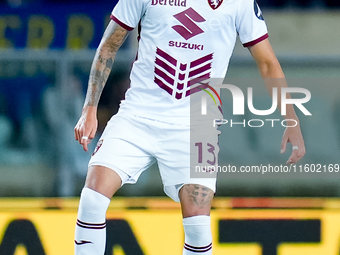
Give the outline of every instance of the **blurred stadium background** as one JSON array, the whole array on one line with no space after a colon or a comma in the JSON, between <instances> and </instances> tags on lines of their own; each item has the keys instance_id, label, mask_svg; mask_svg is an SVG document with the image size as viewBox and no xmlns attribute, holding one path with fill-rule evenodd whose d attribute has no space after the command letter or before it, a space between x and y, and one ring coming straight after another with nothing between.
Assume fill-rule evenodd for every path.
<instances>
[{"instance_id":1,"label":"blurred stadium background","mask_svg":"<svg viewBox=\"0 0 340 255\"><path fill-rule=\"evenodd\" d=\"M73 221L77 202L65 198L78 196L84 183L90 153L84 153L73 137L73 129L80 115L87 86L89 72L94 53L109 19L110 12L117 1L7 0L0 0L0 198L0 226L13 216L1 213L26 208L65 208L73 213L70 217ZM300 164L340 164L340 119L338 113L340 109L340 53L338 43L340 39L340 0L258 0L268 25L270 40L287 77L290 86L308 88L312 94L312 100L306 105L314 117L300 116L307 149L307 154ZM247 178L219 178L218 183L217 201L214 207L221 210L264 207L275 208L339 208L337 199L340 195L340 179L335 176L328 178ZM220 142L220 165L258 165L262 163L285 164L289 154L280 155L280 142L283 129L228 128L224 126ZM129 73L137 48L136 34L132 34L120 50L113 70L100 101L98 138L108 119L116 112L129 84ZM231 62L226 81L238 83L244 90L252 80L260 79L256 66L247 50L238 42ZM153 166L150 170L142 175L138 184L124 186L117 195L123 197L147 197L164 196L157 166ZM261 213L234 215L240 219L250 217L260 218L295 217L320 218L320 214L303 211L292 216L289 212L274 211L269 217ZM265 197L269 198L290 197L312 197L308 200L229 200L224 197ZM130 198L121 203L123 208L144 208L147 200L134 200ZM261 249L248 246L241 253L237 253L237 246L230 254L261 254ZM256 100L262 102L271 98L261 99L265 89L260 84L256 89ZM311 245L307 254L338 254L338 245L331 253L313 250ZM158 198L158 205L149 207L155 209L163 206L168 210L169 204ZM46 198L29 202L22 197ZM227 106L229 94L221 94ZM296 254L288 251L283 247L280 251L284 254ZM314 198L333 198L333 200L318 200ZM165 216L171 219L178 220L175 215ZM36 219L40 218L39 213L30 217ZM115 254L125 254L117 248ZM224 213L215 213L215 219ZM8 199L21 197L21 201ZM56 222L65 220L56 217ZM263 250L263 254L274 254ZM64 200L53 200L58 197Z\"/></svg>"},{"instance_id":2,"label":"blurred stadium background","mask_svg":"<svg viewBox=\"0 0 340 255\"><path fill-rule=\"evenodd\" d=\"M73 128L80 114L86 90L89 71L94 52L100 40L115 1L77 1L10 0L1 2L0 17L0 195L7 197L26 196L59 197L78 196L83 185L90 153L84 153L81 148L73 139ZM301 118L307 145L307 155L302 163L339 163L340 123L336 113L340 108L340 96L338 92L336 79L340 77L340 54L338 49L340 16L339 1L283 1L271 1L261 0L261 5L269 28L270 40L287 76L290 86L305 87L311 91L312 97L309 108L313 110L314 118ZM249 165L256 164L264 159L275 159L279 163L284 163L288 155L279 158L279 148L282 130L276 128L270 139L261 137L267 129L247 129L222 127L220 161L224 163ZM330 182L310 179L297 185L292 179L286 179L272 186L272 182L246 178L228 183L227 178L221 178L217 196L318 196L335 197L340 195L338 182L333 178ZM137 44L136 36L132 34L119 52L114 68L101 99L99 110L99 136L110 116L117 111L119 104L129 83L128 77L131 64L135 57ZM257 69L248 51L238 43L231 61L227 77L237 84L238 79L249 79L260 78ZM161 183L156 166L143 175L139 185L124 187L118 195L151 196L163 196ZM260 85L253 90L259 95L265 93L264 86ZM226 106L230 99L224 99ZM96 145L93 140L92 149Z\"/></svg>"}]
</instances>

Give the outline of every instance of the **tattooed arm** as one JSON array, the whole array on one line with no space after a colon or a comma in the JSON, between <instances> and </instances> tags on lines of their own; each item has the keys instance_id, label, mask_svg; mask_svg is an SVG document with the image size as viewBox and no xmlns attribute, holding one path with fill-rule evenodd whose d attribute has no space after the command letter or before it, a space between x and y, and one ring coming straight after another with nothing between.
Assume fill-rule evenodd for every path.
<instances>
[{"instance_id":1,"label":"tattooed arm","mask_svg":"<svg viewBox=\"0 0 340 255\"><path fill-rule=\"evenodd\" d=\"M75 132L75 139L82 145L84 150L88 150L87 146L94 137L97 130L97 108L101 94L111 71L114 60L117 52L120 47L128 35L128 31L113 21L111 21L107 27L96 53L92 64L86 97L83 109L82 114L74 130Z\"/></svg>"}]
</instances>

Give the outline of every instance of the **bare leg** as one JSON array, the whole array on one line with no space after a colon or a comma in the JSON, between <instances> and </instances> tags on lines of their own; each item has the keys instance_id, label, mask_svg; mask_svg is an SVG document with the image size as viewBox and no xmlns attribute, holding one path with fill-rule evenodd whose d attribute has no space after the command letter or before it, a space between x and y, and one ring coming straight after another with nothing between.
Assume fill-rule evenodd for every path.
<instances>
[{"instance_id":1,"label":"bare leg","mask_svg":"<svg viewBox=\"0 0 340 255\"><path fill-rule=\"evenodd\" d=\"M88 170L85 186L86 187L100 193L110 199L116 192L120 187L121 185L121 179L118 174L114 171L108 168L101 166L91 166Z\"/></svg>"}]
</instances>

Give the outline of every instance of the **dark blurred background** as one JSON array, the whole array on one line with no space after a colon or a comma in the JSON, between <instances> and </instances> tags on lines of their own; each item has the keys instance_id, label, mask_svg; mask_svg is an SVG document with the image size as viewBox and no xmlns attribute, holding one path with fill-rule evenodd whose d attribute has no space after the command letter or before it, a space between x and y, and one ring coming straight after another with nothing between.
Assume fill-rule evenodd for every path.
<instances>
[{"instance_id":1,"label":"dark blurred background","mask_svg":"<svg viewBox=\"0 0 340 255\"><path fill-rule=\"evenodd\" d=\"M304 0L272 0L274 1L268 0L257 0L258 4L263 8L285 8L289 7L312 8L317 8L321 7L326 8L332 8L340 6L340 2L336 0L310 0L312 1ZM106 4L109 2L104 0L94 1L87 0L83 1L77 0L73 1L59 0L1 0L0 3L3 5L7 5L15 7L22 5L33 5L56 4L64 4L77 3L75 4L91 3L102 4L102 3Z\"/></svg>"},{"instance_id":2,"label":"dark blurred background","mask_svg":"<svg viewBox=\"0 0 340 255\"><path fill-rule=\"evenodd\" d=\"M78 196L84 183L90 153L84 153L73 137L73 129L80 115L86 91L88 76L95 50L109 20L110 12L117 1L0 0L0 196L5 197L25 196L60 197ZM269 28L270 41L281 63L290 85L309 89L313 95L308 107L313 110L313 118L300 117L307 147L307 153L301 164L338 164L340 156L340 126L338 114L340 107L339 81L340 77L340 52L337 45L340 40L340 1L330 0L299 1L285 0L258 0ZM238 179L220 177L217 196L293 196L336 197L340 195L339 178L286 178L266 179L245 177ZM283 129L232 129L222 126L220 164L245 165L256 165L262 163L285 164L288 154L281 156L279 150ZM136 32L134 31L118 52L114 68L101 98L98 116L99 120L98 139L108 119L116 112L129 84L129 72L137 50ZM242 79L260 79L257 69L247 50L238 42L235 49L227 76L245 91L249 84ZM126 185L117 194L123 196L164 196L156 165L141 176L138 185ZM269 100L264 87L260 85L256 93L259 104ZM222 94L226 107L230 101L229 95ZM92 141L91 148L92 152L97 141Z\"/></svg>"}]
</instances>

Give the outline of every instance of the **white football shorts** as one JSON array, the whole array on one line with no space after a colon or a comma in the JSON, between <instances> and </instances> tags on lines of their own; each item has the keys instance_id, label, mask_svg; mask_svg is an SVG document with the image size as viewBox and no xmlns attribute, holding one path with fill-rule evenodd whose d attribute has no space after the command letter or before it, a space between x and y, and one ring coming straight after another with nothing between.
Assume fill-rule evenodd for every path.
<instances>
[{"instance_id":1,"label":"white football shorts","mask_svg":"<svg viewBox=\"0 0 340 255\"><path fill-rule=\"evenodd\" d=\"M153 163L157 162L164 188L165 193L176 202L179 202L178 192L183 185L188 184L197 184L205 186L215 192L216 188L216 178L190 178L190 125L180 125L167 123L136 116L127 116L119 112L110 119L98 143L89 163L89 166L98 165L112 169L119 175L122 181L122 186L126 183L136 183L141 173L149 168ZM218 144L218 135L219 131L216 131L209 142L219 149ZM193 156L199 158L198 154ZM208 139L205 135L203 139Z\"/></svg>"}]
</instances>

